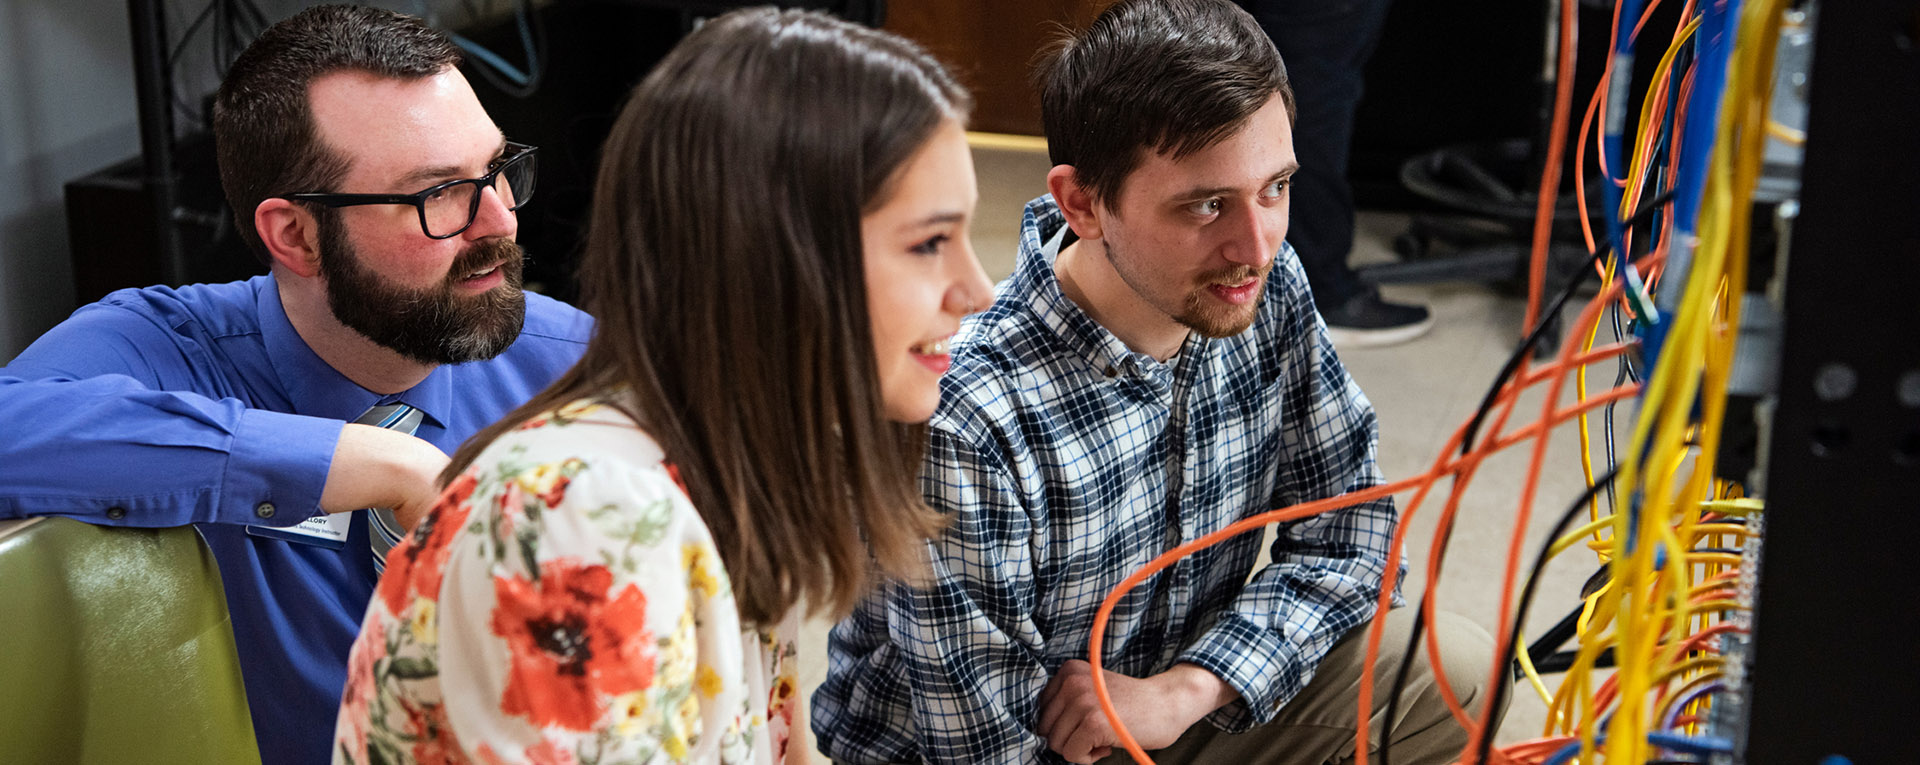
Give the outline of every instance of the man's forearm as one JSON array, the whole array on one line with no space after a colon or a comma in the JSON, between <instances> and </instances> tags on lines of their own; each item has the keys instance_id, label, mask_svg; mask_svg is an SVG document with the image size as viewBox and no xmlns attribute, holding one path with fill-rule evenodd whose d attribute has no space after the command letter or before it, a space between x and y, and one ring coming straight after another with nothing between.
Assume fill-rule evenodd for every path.
<instances>
[{"instance_id":1,"label":"man's forearm","mask_svg":"<svg viewBox=\"0 0 1920 765\"><path fill-rule=\"evenodd\" d=\"M1149 750L1169 746L1210 713L1239 697L1232 687L1204 667L1184 662L1167 670L1145 678L1135 678L1103 669L1109 699L1117 716L1138 743ZM1122 743L1095 694L1091 665L1084 661L1070 660L1061 667L1040 698L1041 713L1035 730L1053 750L1072 762L1091 762L1106 756Z\"/></svg>"},{"instance_id":2,"label":"man's forearm","mask_svg":"<svg viewBox=\"0 0 1920 765\"><path fill-rule=\"evenodd\" d=\"M1189 663L1179 663L1154 678L1170 691L1170 699L1176 699L1180 707L1190 713L1191 720L1196 722L1212 712L1239 698L1239 694L1223 680L1203 667Z\"/></svg>"},{"instance_id":3,"label":"man's forearm","mask_svg":"<svg viewBox=\"0 0 1920 765\"><path fill-rule=\"evenodd\" d=\"M424 515L438 495L437 475L448 463L448 457L432 445L412 436L367 425L346 424L342 428L320 501L322 512L334 513L369 507L391 508L404 529L411 529Z\"/></svg>"}]
</instances>

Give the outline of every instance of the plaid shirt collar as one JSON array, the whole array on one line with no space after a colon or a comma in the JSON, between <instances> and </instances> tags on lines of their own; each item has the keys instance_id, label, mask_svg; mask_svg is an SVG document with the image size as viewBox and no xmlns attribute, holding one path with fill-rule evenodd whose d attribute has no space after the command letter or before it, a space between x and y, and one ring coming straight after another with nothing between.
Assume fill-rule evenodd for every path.
<instances>
[{"instance_id":1,"label":"plaid shirt collar","mask_svg":"<svg viewBox=\"0 0 1920 765\"><path fill-rule=\"evenodd\" d=\"M1044 195L1026 204L1015 271L1000 293L1031 299L1033 314L1045 328L1076 356L1085 359L1091 371L1111 377L1123 374L1142 378L1159 388L1172 385L1176 364L1205 345L1204 338L1191 332L1177 355L1163 362L1145 353L1135 352L1065 295L1054 268L1058 252L1075 238L1052 195Z\"/></svg>"}]
</instances>

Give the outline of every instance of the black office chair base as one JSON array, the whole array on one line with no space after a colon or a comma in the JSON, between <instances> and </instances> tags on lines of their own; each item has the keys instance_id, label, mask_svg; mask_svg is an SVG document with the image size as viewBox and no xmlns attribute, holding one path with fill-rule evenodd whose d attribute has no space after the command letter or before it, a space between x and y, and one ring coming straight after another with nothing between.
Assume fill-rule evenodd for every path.
<instances>
[{"instance_id":1,"label":"black office chair base","mask_svg":"<svg viewBox=\"0 0 1920 765\"><path fill-rule=\"evenodd\" d=\"M1450 214L1416 214L1392 245L1403 261L1355 269L1361 280L1372 285L1462 281L1485 283L1515 294L1525 295L1538 196L1530 188L1539 178L1533 143L1522 138L1452 146L1409 159L1401 168L1401 182L1409 191L1458 213ZM1544 294L1555 294L1578 269L1588 265L1586 250L1573 238L1581 212L1570 194L1561 194L1554 208L1556 237L1550 244ZM1536 354L1545 355L1557 350L1558 332L1548 332ZM1588 199L1599 199L1597 186Z\"/></svg>"}]
</instances>

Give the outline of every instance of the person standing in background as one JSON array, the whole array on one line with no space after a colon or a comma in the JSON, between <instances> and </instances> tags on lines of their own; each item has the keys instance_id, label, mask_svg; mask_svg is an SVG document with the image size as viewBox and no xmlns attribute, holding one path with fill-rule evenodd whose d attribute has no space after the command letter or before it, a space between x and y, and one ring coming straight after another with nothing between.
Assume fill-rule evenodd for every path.
<instances>
[{"instance_id":1,"label":"person standing in background","mask_svg":"<svg viewBox=\"0 0 1920 765\"><path fill-rule=\"evenodd\" d=\"M1299 255L1317 307L1336 347L1345 349L1387 346L1414 340L1433 327L1428 308L1385 301L1375 286L1364 284L1348 262L1355 236L1355 211L1348 171L1356 111L1364 90L1364 69L1377 44L1391 0L1236 0L1259 24L1274 43L1291 76L1298 115L1293 136L1300 169L1293 178L1292 223L1287 239Z\"/></svg>"}]
</instances>

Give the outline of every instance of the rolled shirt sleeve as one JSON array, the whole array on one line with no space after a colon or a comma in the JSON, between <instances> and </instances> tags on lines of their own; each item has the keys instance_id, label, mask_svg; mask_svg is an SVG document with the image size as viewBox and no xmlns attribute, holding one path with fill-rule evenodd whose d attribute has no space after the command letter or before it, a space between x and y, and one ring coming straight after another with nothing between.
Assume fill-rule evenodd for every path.
<instances>
[{"instance_id":1,"label":"rolled shirt sleeve","mask_svg":"<svg viewBox=\"0 0 1920 765\"><path fill-rule=\"evenodd\" d=\"M250 406L239 389L222 396L223 381L210 370L219 354L212 339L147 306L105 303L89 305L42 337L1 370L0 374L0 517L67 516L105 525L160 527L200 523L292 525L319 513L319 499L343 423L339 420L280 413Z\"/></svg>"}]
</instances>

